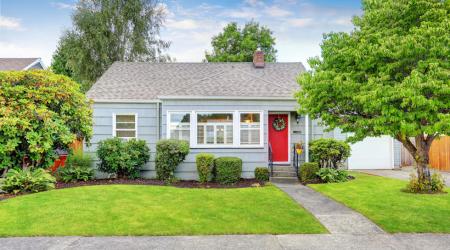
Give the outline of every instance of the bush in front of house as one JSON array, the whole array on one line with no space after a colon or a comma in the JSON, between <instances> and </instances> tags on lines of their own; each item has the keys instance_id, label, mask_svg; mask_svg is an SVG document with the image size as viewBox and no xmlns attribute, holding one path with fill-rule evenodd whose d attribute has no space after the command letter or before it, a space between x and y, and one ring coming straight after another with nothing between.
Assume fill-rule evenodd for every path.
<instances>
[{"instance_id":1,"label":"bush in front of house","mask_svg":"<svg viewBox=\"0 0 450 250\"><path fill-rule=\"evenodd\" d=\"M56 179L49 173L45 170L41 168L31 169L10 169L7 174L1 185L0 189L8 193L16 194L23 193L33 193L50 190L55 188Z\"/></svg>"},{"instance_id":2,"label":"bush in front of house","mask_svg":"<svg viewBox=\"0 0 450 250\"><path fill-rule=\"evenodd\" d=\"M178 165L183 161L189 153L189 143L183 140L167 139L158 141L156 147L156 166L157 178L164 181L169 182L175 180L174 173Z\"/></svg>"},{"instance_id":3,"label":"bush in front of house","mask_svg":"<svg viewBox=\"0 0 450 250\"><path fill-rule=\"evenodd\" d=\"M320 170L318 163L314 162L305 162L307 163L303 163L299 170L299 178L302 183L310 183L315 182L319 179L316 173Z\"/></svg>"},{"instance_id":4,"label":"bush in front of house","mask_svg":"<svg viewBox=\"0 0 450 250\"><path fill-rule=\"evenodd\" d=\"M418 178L415 173L411 173L409 182L406 187L404 191L412 193L437 193L444 192L445 184L445 182L441 174L435 173L431 176L430 180L425 180L425 182L424 183L420 183Z\"/></svg>"},{"instance_id":5,"label":"bush in front of house","mask_svg":"<svg viewBox=\"0 0 450 250\"><path fill-rule=\"evenodd\" d=\"M241 176L242 170L242 161L240 158L236 157L220 157L215 159L214 163L215 167L215 180L220 183L223 184L233 184L238 182Z\"/></svg>"},{"instance_id":6,"label":"bush in front of house","mask_svg":"<svg viewBox=\"0 0 450 250\"><path fill-rule=\"evenodd\" d=\"M350 146L344 141L337 140L332 138L322 138L310 142L310 154L312 161L319 163L319 167L324 168L331 168L338 169L345 161L350 155Z\"/></svg>"},{"instance_id":7,"label":"bush in front of house","mask_svg":"<svg viewBox=\"0 0 450 250\"><path fill-rule=\"evenodd\" d=\"M199 182L204 183L208 182L211 178L214 165L214 158L215 158L213 154L205 153L201 153L196 155L196 164L199 177Z\"/></svg>"},{"instance_id":8,"label":"bush in front of house","mask_svg":"<svg viewBox=\"0 0 450 250\"><path fill-rule=\"evenodd\" d=\"M344 182L348 181L348 176L349 178L347 171L341 170L337 170L333 168L321 168L317 173L317 175L323 182L328 183Z\"/></svg>"},{"instance_id":9,"label":"bush in front of house","mask_svg":"<svg viewBox=\"0 0 450 250\"><path fill-rule=\"evenodd\" d=\"M268 168L264 167L256 167L254 171L255 179L261 182L264 182L269 181L269 172Z\"/></svg>"},{"instance_id":10,"label":"bush in front of house","mask_svg":"<svg viewBox=\"0 0 450 250\"><path fill-rule=\"evenodd\" d=\"M99 142L97 153L100 163L98 164L99 170L110 174L114 174L119 178L137 178L140 174L140 170L150 159L150 150L144 140L131 139L127 141L119 138L111 138Z\"/></svg>"},{"instance_id":11,"label":"bush in front of house","mask_svg":"<svg viewBox=\"0 0 450 250\"><path fill-rule=\"evenodd\" d=\"M77 152L69 155L65 164L65 167L58 168L57 172L57 176L59 180L67 183L69 182L82 181L86 181L90 180L94 178L94 171L91 166L92 160L91 156L87 154L83 154L82 152Z\"/></svg>"}]
</instances>

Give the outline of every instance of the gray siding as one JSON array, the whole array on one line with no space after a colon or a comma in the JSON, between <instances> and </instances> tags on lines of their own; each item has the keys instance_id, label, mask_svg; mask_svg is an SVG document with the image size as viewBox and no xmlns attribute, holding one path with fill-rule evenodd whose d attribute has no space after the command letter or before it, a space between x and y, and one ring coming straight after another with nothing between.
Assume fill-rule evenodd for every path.
<instances>
[{"instance_id":1,"label":"gray siding","mask_svg":"<svg viewBox=\"0 0 450 250\"><path fill-rule=\"evenodd\" d=\"M137 137L140 139L146 140L151 152L150 162L146 164L142 172L146 176L146 172L154 169L155 151L155 146L158 139L158 118L157 105L153 103L145 104L115 103L95 103L93 106L93 117L94 121L93 132L93 137L91 141L92 145L88 147L85 146L84 151L91 154L95 157L95 152L99 141L109 138L112 138L113 131L113 127L112 123L113 119L113 114L123 114L136 113L138 118ZM97 177L106 177L106 175L98 171L97 172Z\"/></svg>"},{"instance_id":2,"label":"gray siding","mask_svg":"<svg viewBox=\"0 0 450 250\"><path fill-rule=\"evenodd\" d=\"M234 156L243 159L243 172L242 176L245 178L250 178L254 177L254 168L259 167L266 167L268 163L268 117L269 111L287 111L291 112L291 132L292 136L291 143L301 140L304 141L304 129L302 129L302 123L297 124L295 120L296 101L271 101L263 100L259 101L239 100L163 100L162 107L162 138L166 138L167 128L167 111L232 111L237 110L264 111L264 148L193 148L187 158L178 168L176 173L177 177L184 179L198 179L195 163L195 155L201 152L213 153L216 157L225 156Z\"/></svg>"},{"instance_id":3,"label":"gray siding","mask_svg":"<svg viewBox=\"0 0 450 250\"><path fill-rule=\"evenodd\" d=\"M401 155L402 143L397 140L394 140L394 167L400 167L401 165Z\"/></svg>"}]
</instances>

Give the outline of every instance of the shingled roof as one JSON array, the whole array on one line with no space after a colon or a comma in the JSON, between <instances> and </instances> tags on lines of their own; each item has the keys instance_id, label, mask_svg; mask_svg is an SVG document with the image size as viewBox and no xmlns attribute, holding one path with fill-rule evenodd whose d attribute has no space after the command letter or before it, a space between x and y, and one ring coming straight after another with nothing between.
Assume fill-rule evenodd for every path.
<instances>
[{"instance_id":1,"label":"shingled roof","mask_svg":"<svg viewBox=\"0 0 450 250\"><path fill-rule=\"evenodd\" d=\"M0 58L0 71L13 70L25 70L33 66L38 63L40 63L40 58Z\"/></svg>"},{"instance_id":2,"label":"shingled roof","mask_svg":"<svg viewBox=\"0 0 450 250\"><path fill-rule=\"evenodd\" d=\"M251 62L247 63L151 63L115 62L102 76L87 93L88 97L94 100L151 100L178 97L229 97L252 98L258 97L279 98L293 98L293 94L299 87L295 78L306 69L301 63L266 63L264 68L255 68Z\"/></svg>"}]
</instances>

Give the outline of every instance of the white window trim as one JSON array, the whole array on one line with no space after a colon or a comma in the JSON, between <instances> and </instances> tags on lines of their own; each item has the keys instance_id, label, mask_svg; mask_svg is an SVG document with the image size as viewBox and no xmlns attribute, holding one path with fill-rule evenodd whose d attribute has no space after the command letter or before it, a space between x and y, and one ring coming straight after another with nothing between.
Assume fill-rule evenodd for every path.
<instances>
[{"instance_id":1,"label":"white window trim","mask_svg":"<svg viewBox=\"0 0 450 250\"><path fill-rule=\"evenodd\" d=\"M190 138L189 142L191 143L192 139L192 124L193 116L191 111L167 111L166 120L166 139L172 139L170 138L171 132L170 134L171 115L174 114L189 114L190 116Z\"/></svg>"},{"instance_id":2,"label":"white window trim","mask_svg":"<svg viewBox=\"0 0 450 250\"><path fill-rule=\"evenodd\" d=\"M180 113L184 114L186 113L190 113L190 147L193 148L255 148L264 148L265 141L264 132L264 126L265 122L264 111L260 110L202 110L190 111L176 110L167 111L166 118L166 139L170 139L170 115ZM201 114L203 113L226 114L233 114L233 144L197 144L197 114ZM245 144L241 145L240 138L240 113L254 113L260 115L260 144Z\"/></svg>"},{"instance_id":3,"label":"white window trim","mask_svg":"<svg viewBox=\"0 0 450 250\"><path fill-rule=\"evenodd\" d=\"M117 130L122 131L135 131L135 137L119 137L122 139L127 139L125 140L136 138L138 138L138 114L136 113L113 113L112 117L113 122L112 120L113 125L112 134L113 137L117 137ZM134 116L135 120L135 128L133 129L117 129L116 126L116 116L121 116L123 115Z\"/></svg>"}]
</instances>

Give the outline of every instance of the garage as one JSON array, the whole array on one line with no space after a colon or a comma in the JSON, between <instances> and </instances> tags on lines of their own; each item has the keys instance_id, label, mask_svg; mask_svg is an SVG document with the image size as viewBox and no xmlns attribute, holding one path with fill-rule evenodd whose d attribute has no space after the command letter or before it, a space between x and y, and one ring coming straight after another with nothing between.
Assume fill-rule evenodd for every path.
<instances>
[{"instance_id":1,"label":"garage","mask_svg":"<svg viewBox=\"0 0 450 250\"><path fill-rule=\"evenodd\" d=\"M348 169L392 169L394 166L394 142L392 138L388 136L384 136L380 137L369 137L361 141L351 145L351 155L348 160Z\"/></svg>"}]
</instances>

